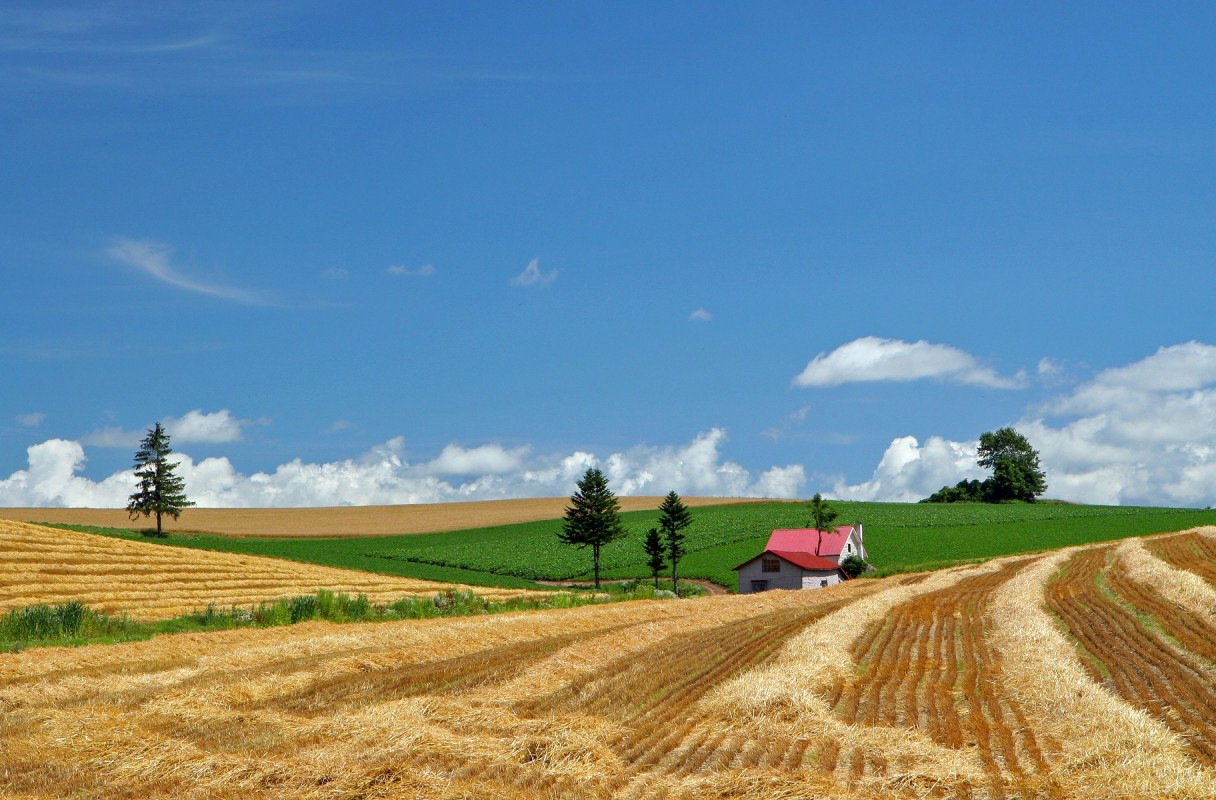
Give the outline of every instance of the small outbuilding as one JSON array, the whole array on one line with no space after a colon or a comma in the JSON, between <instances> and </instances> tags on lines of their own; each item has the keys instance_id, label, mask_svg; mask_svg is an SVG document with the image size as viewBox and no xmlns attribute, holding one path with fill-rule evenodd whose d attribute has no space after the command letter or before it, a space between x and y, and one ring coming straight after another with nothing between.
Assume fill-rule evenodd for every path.
<instances>
[{"instance_id":1,"label":"small outbuilding","mask_svg":"<svg viewBox=\"0 0 1216 800\"><path fill-rule=\"evenodd\" d=\"M823 588L850 579L839 564L844 559L854 555L866 560L868 556L864 546L862 526L860 522L850 526L841 526L829 531L813 529L781 529L773 531L763 552L735 568L738 573L738 593L743 594L776 589L800 589Z\"/></svg>"}]
</instances>

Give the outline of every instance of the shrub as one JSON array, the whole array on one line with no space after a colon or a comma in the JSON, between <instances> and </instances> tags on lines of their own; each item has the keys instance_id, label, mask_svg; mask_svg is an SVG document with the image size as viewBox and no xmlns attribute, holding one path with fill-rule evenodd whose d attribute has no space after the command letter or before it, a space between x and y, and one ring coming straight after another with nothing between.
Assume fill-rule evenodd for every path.
<instances>
[{"instance_id":1,"label":"shrub","mask_svg":"<svg viewBox=\"0 0 1216 800\"><path fill-rule=\"evenodd\" d=\"M855 554L847 557L840 562L840 568L851 578L855 578L873 568L864 560Z\"/></svg>"}]
</instances>

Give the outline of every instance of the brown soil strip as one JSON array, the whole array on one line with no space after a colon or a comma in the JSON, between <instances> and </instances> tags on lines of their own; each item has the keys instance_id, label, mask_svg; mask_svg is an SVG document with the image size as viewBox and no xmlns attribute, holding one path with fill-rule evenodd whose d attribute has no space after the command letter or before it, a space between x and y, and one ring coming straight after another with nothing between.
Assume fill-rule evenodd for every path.
<instances>
[{"instance_id":1,"label":"brown soil strip","mask_svg":"<svg viewBox=\"0 0 1216 800\"><path fill-rule=\"evenodd\" d=\"M1026 564L1022 559L996 571L965 580L951 587L922 595L892 610L885 619L871 626L857 641L852 653L864 670L859 678L833 691L836 715L847 724L918 727L938 743L951 748L972 747L989 777L986 793L991 797L1060 797L1034 732L1028 727L1019 705L1003 689L999 657L987 647L985 631L990 623L984 610L994 591ZM821 766L854 783L868 775L881 776L891 768L885 760L856 747L847 757L830 747L821 757Z\"/></svg>"},{"instance_id":2,"label":"brown soil strip","mask_svg":"<svg viewBox=\"0 0 1216 800\"><path fill-rule=\"evenodd\" d=\"M1185 739L1189 749L1199 761L1209 766L1216 765L1216 692L1204 667L1148 630L1134 614L1103 592L1097 583L1101 574L1111 578L1109 567L1112 547L1080 551L1068 564L1064 575L1048 586L1048 605L1063 620L1068 629L1092 660L1086 664L1094 679L1114 689L1122 698L1148 711ZM1112 578L1112 590L1136 591L1119 575ZM1164 614L1184 614L1180 608ZM1181 627L1175 626L1182 636L1188 636Z\"/></svg>"}]
</instances>

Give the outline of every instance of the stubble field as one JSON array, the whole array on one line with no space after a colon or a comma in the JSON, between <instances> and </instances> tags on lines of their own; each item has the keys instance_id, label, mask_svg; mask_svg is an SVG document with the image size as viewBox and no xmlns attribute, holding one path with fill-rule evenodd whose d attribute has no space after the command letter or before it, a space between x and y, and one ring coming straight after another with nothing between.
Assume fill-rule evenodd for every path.
<instances>
[{"instance_id":1,"label":"stubble field","mask_svg":"<svg viewBox=\"0 0 1216 800\"><path fill-rule=\"evenodd\" d=\"M244 606L324 589L353 595L366 594L372 603L384 603L414 595L432 595L446 584L286 561L280 559L179 548L0 520L0 613L27 606L79 600L96 611L111 614L127 613L135 620L159 620L216 607ZM519 590L478 588L479 595L497 601L525 594Z\"/></svg>"},{"instance_id":2,"label":"stubble field","mask_svg":"<svg viewBox=\"0 0 1216 800\"><path fill-rule=\"evenodd\" d=\"M163 521L165 530L251 537L360 537L443 532L561 518L570 498L558 497L428 504L310 508L190 508L177 521L167 517ZM118 509L38 508L0 508L0 518L31 522L45 522L118 528L150 524L144 517L133 523L126 511ZM769 500L703 497L687 497L682 500L690 507L694 507L774 502ZM654 510L661 503L662 497L630 496L619 498L622 511Z\"/></svg>"},{"instance_id":3,"label":"stubble field","mask_svg":"<svg viewBox=\"0 0 1216 800\"><path fill-rule=\"evenodd\" d=\"M931 573L854 581L826 590L629 603L456 619L349 625L310 623L286 628L179 635L120 645L31 650L0 656L0 793L7 797L164 798L606 798L845 797L1072 798L1216 796L1216 692L1213 687L1216 593L1206 579L1216 574L1215 528L1011 558Z\"/></svg>"}]
</instances>

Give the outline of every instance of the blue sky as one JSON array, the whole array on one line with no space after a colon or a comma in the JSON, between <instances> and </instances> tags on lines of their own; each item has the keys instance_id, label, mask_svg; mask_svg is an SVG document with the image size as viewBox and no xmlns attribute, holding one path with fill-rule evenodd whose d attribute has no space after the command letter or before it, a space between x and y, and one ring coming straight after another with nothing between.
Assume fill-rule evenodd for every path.
<instances>
[{"instance_id":1,"label":"blue sky","mask_svg":"<svg viewBox=\"0 0 1216 800\"><path fill-rule=\"evenodd\" d=\"M587 464L601 464L620 491L912 499L978 472L973 444L981 432L1014 423L1042 453L1051 496L1095 502L1206 506L1216 501L1216 341L1212 328L1216 133L1216 10L1204 4L838 4L337 3L38 3L0 7L0 368L0 505L121 505L135 440L157 419L169 425L192 495L207 505L293 505L430 501L566 494Z\"/></svg>"}]
</instances>

